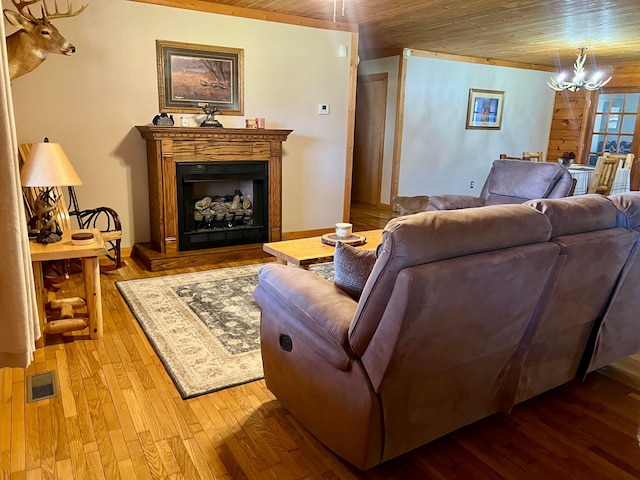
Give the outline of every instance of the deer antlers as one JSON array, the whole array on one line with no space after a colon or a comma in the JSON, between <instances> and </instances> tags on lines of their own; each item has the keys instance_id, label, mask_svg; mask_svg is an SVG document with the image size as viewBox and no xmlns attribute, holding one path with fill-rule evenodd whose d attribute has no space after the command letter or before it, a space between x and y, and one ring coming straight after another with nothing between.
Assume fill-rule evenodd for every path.
<instances>
[{"instance_id":1,"label":"deer antlers","mask_svg":"<svg viewBox=\"0 0 640 480\"><path fill-rule=\"evenodd\" d=\"M48 7L46 0L11 0L16 9L25 17L33 21L39 21L30 11L29 6L35 3L42 1L43 8L42 9L42 13L43 19L49 20L59 18L67 18L79 15L81 13L86 9L88 5L84 5L74 12L71 2L67 1L67 12L59 12L57 2L58 1L54 0L55 11L51 12Z\"/></svg>"},{"instance_id":2,"label":"deer antlers","mask_svg":"<svg viewBox=\"0 0 640 480\"><path fill-rule=\"evenodd\" d=\"M67 18L79 15L81 13L86 9L88 5L84 5L74 12L72 12L72 3L67 2L67 7L68 7L66 12L58 12L57 2L54 1L55 11L52 13L48 10L46 0L42 0L45 12L48 19L63 18Z\"/></svg>"},{"instance_id":3,"label":"deer antlers","mask_svg":"<svg viewBox=\"0 0 640 480\"><path fill-rule=\"evenodd\" d=\"M14 5L19 13L25 17L32 21L37 22L38 19L32 15L30 11L29 6L40 1L41 0L30 0L32 1L24 0L26 1L18 0L11 0L13 5Z\"/></svg>"}]
</instances>

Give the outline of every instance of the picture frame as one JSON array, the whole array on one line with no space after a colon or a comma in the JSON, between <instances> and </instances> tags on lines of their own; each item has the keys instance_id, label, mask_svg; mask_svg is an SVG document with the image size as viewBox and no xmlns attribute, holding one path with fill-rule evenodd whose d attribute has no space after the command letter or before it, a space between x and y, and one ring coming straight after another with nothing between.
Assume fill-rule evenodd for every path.
<instances>
[{"instance_id":1,"label":"picture frame","mask_svg":"<svg viewBox=\"0 0 640 480\"><path fill-rule=\"evenodd\" d=\"M501 130L502 122L505 91L478 89L470 88L469 94L466 125L466 129L490 129Z\"/></svg>"},{"instance_id":2,"label":"picture frame","mask_svg":"<svg viewBox=\"0 0 640 480\"><path fill-rule=\"evenodd\" d=\"M219 113L225 115L244 115L243 84L244 51L242 49L194 44L161 40L156 40L159 105L160 112L175 113L203 113L202 107L206 104L213 104L219 109Z\"/></svg>"}]
</instances>

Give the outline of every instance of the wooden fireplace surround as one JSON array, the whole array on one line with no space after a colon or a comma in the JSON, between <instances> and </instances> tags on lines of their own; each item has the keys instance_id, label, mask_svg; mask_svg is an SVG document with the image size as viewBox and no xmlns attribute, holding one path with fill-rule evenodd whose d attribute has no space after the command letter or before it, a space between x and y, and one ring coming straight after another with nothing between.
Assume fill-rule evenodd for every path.
<instances>
[{"instance_id":1,"label":"wooden fireplace surround","mask_svg":"<svg viewBox=\"0 0 640 480\"><path fill-rule=\"evenodd\" d=\"M178 252L178 229L176 167L176 162L267 161L269 173L269 206L268 211L269 231L269 242L280 241L282 231L282 144L293 130L255 129L236 129L220 128L137 126L138 131L146 141L147 151L151 244L135 244L133 255L139 257L151 271L201 264L208 261L225 261L240 259L240 251L249 254L253 250L262 251L261 244L257 246L244 245Z\"/></svg>"}]
</instances>

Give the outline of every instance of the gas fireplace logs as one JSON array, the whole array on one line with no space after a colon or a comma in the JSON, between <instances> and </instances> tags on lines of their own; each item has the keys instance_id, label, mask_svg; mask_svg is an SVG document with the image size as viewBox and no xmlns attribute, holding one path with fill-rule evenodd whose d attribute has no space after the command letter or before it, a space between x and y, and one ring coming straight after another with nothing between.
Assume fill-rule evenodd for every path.
<instances>
[{"instance_id":1,"label":"gas fireplace logs","mask_svg":"<svg viewBox=\"0 0 640 480\"><path fill-rule=\"evenodd\" d=\"M197 223L197 229L231 228L241 225L253 225L253 215L252 204L249 195L243 195L237 189L234 195L218 196L207 196L195 202L194 211L194 218Z\"/></svg>"}]
</instances>

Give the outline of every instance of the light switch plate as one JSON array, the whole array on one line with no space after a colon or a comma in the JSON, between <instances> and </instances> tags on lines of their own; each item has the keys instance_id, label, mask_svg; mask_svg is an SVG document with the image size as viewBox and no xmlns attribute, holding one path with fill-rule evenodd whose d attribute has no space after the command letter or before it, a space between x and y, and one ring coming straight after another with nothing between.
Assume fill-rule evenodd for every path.
<instances>
[{"instance_id":1,"label":"light switch plate","mask_svg":"<svg viewBox=\"0 0 640 480\"><path fill-rule=\"evenodd\" d=\"M318 109L318 114L323 115L329 115L330 111L330 105L328 104L319 104Z\"/></svg>"}]
</instances>

